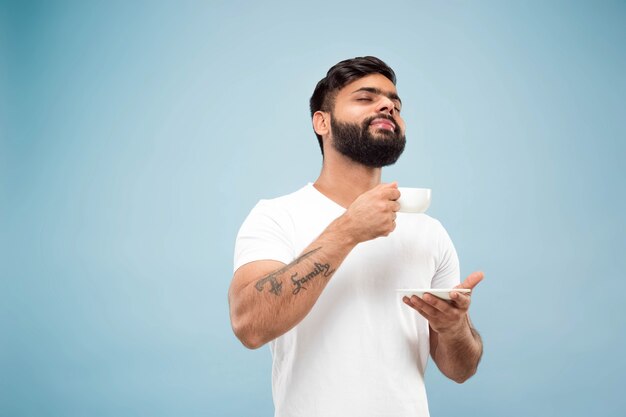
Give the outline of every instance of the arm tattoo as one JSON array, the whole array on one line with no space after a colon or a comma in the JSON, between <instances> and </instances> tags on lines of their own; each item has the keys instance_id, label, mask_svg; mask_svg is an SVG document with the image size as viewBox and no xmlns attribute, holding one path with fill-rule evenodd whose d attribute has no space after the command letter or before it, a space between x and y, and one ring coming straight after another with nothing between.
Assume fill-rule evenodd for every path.
<instances>
[{"instance_id":1,"label":"arm tattoo","mask_svg":"<svg viewBox=\"0 0 626 417\"><path fill-rule=\"evenodd\" d=\"M303 254L299 257L289 264L277 270L270 273L264 277L259 280L255 285L256 291L262 292L266 283L270 282L270 292L278 296L281 292L282 288L282 282L277 279L278 277L303 260L311 256L316 252L321 249L321 246L308 252Z\"/></svg>"},{"instance_id":2,"label":"arm tattoo","mask_svg":"<svg viewBox=\"0 0 626 417\"><path fill-rule=\"evenodd\" d=\"M315 268L312 271L303 277L297 280L298 273L294 273L291 277L291 281L295 287L293 291L294 295L298 293L302 289L308 289L302 285L321 273L325 277L329 277L335 270L330 270L330 266L327 262L327 264L314 263Z\"/></svg>"}]
</instances>

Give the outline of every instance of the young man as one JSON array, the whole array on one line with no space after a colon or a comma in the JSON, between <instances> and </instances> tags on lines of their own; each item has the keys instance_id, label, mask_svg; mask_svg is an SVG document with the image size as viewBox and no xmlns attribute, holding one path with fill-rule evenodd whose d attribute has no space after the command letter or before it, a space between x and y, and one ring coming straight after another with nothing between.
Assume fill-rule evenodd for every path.
<instances>
[{"instance_id":1,"label":"young man","mask_svg":"<svg viewBox=\"0 0 626 417\"><path fill-rule=\"evenodd\" d=\"M385 63L372 56L343 61L332 67L316 87L310 102L313 126L323 153L323 168L317 181L283 197L259 201L242 225L236 241L234 275L229 292L231 321L234 332L245 346L255 349L269 342L273 358L273 396L277 416L396 416L429 416L423 377L429 353L441 371L459 384L475 374L482 352L482 341L469 320L470 295L453 293L450 303L427 294L424 299L399 297L395 290L402 288L474 288L482 278L482 273L473 273L460 285L458 259L450 238L439 222L427 215L398 213L400 193L396 183L381 184L381 168L396 162L405 147L405 125L400 113L402 104L395 86L395 73Z\"/></svg>"}]
</instances>

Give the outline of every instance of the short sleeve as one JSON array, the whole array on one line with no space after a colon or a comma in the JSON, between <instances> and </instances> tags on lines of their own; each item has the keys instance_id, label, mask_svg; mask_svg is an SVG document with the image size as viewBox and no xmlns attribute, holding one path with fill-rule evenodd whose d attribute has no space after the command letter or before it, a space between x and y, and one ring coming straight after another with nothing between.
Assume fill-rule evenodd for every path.
<instances>
[{"instance_id":1,"label":"short sleeve","mask_svg":"<svg viewBox=\"0 0 626 417\"><path fill-rule=\"evenodd\" d=\"M261 260L275 260L287 264L294 259L292 234L293 227L291 218L287 212L269 200L261 200L251 211L240 228L235 244L234 263L234 271L246 263Z\"/></svg>"},{"instance_id":2,"label":"short sleeve","mask_svg":"<svg viewBox=\"0 0 626 417\"><path fill-rule=\"evenodd\" d=\"M438 232L438 253L436 271L431 281L431 288L452 288L456 286L460 283L460 269L458 256L451 239L442 225L438 222L439 229Z\"/></svg>"}]
</instances>

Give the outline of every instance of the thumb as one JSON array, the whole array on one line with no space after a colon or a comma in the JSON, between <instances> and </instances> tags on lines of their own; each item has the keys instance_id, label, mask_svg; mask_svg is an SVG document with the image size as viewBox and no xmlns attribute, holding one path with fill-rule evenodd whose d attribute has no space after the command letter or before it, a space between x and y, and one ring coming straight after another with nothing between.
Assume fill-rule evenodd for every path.
<instances>
[{"instance_id":1,"label":"thumb","mask_svg":"<svg viewBox=\"0 0 626 417\"><path fill-rule=\"evenodd\" d=\"M454 288L472 289L482 281L484 277L484 273L480 271L476 271L467 276L465 280L460 284Z\"/></svg>"}]
</instances>

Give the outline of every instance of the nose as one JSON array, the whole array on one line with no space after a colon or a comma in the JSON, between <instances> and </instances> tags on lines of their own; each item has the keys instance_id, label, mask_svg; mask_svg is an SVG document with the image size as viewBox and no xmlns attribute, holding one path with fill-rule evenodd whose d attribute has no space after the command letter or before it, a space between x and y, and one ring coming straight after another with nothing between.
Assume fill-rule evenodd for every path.
<instances>
[{"instance_id":1,"label":"nose","mask_svg":"<svg viewBox=\"0 0 626 417\"><path fill-rule=\"evenodd\" d=\"M396 110L395 104L392 100L385 96L381 96L378 106L377 110L381 113L386 113L393 116L397 109Z\"/></svg>"}]
</instances>

